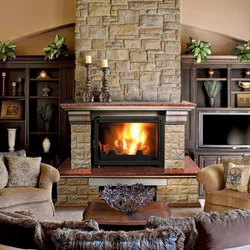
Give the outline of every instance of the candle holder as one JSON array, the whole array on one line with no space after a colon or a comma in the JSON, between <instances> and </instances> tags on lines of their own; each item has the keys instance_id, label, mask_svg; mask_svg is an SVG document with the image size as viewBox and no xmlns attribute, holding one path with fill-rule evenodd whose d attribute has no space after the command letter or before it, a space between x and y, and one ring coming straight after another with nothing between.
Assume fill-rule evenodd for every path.
<instances>
[{"instance_id":1,"label":"candle holder","mask_svg":"<svg viewBox=\"0 0 250 250\"><path fill-rule=\"evenodd\" d=\"M2 96L5 96L5 80L6 74L4 71L2 74Z\"/></svg>"},{"instance_id":2,"label":"candle holder","mask_svg":"<svg viewBox=\"0 0 250 250\"><path fill-rule=\"evenodd\" d=\"M90 67L94 65L91 63L86 63L84 64L83 64L87 71L86 84L83 95L82 100L84 102L92 102L94 101L94 97L91 89L91 84L90 71Z\"/></svg>"},{"instance_id":3,"label":"candle holder","mask_svg":"<svg viewBox=\"0 0 250 250\"><path fill-rule=\"evenodd\" d=\"M15 96L16 94L16 82L12 82L12 95Z\"/></svg>"},{"instance_id":4,"label":"candle holder","mask_svg":"<svg viewBox=\"0 0 250 250\"><path fill-rule=\"evenodd\" d=\"M18 78L18 95L21 96L22 96L23 91L22 80L21 78Z\"/></svg>"},{"instance_id":5,"label":"candle holder","mask_svg":"<svg viewBox=\"0 0 250 250\"><path fill-rule=\"evenodd\" d=\"M102 84L101 93L99 97L100 102L111 102L111 97L108 86L108 72L110 68L108 67L102 67L101 69L103 73Z\"/></svg>"}]
</instances>

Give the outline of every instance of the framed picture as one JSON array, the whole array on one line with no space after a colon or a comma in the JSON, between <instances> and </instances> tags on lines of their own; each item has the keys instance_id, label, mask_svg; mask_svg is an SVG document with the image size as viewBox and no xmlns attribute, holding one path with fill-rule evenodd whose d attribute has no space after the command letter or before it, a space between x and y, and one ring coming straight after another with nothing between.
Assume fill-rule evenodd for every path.
<instances>
[{"instance_id":1,"label":"framed picture","mask_svg":"<svg viewBox=\"0 0 250 250\"><path fill-rule=\"evenodd\" d=\"M1 119L21 119L22 117L22 102L20 101L2 101L1 112Z\"/></svg>"},{"instance_id":2,"label":"framed picture","mask_svg":"<svg viewBox=\"0 0 250 250\"><path fill-rule=\"evenodd\" d=\"M250 94L248 93L243 93L241 94L236 94L237 96L237 107L250 107Z\"/></svg>"}]
</instances>

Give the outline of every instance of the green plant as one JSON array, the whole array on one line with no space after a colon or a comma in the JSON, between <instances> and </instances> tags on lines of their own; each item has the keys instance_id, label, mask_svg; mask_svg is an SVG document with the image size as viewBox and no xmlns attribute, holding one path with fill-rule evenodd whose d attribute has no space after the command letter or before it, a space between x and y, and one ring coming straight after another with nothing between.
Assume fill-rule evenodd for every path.
<instances>
[{"instance_id":1,"label":"green plant","mask_svg":"<svg viewBox=\"0 0 250 250\"><path fill-rule=\"evenodd\" d=\"M197 42L191 37L189 37L189 43L187 43L187 52L193 54L196 59L197 63L199 63L202 61L207 61L207 56L211 54L211 47L210 43L204 41L198 40Z\"/></svg>"},{"instance_id":2,"label":"green plant","mask_svg":"<svg viewBox=\"0 0 250 250\"><path fill-rule=\"evenodd\" d=\"M15 53L16 45L15 45L9 40L4 43L0 41L0 58L5 62L9 56L10 57L15 58Z\"/></svg>"},{"instance_id":3,"label":"green plant","mask_svg":"<svg viewBox=\"0 0 250 250\"><path fill-rule=\"evenodd\" d=\"M250 39L248 42L242 45L238 44L235 49L235 54L237 57L241 62L245 60L249 60L250 58Z\"/></svg>"},{"instance_id":4,"label":"green plant","mask_svg":"<svg viewBox=\"0 0 250 250\"><path fill-rule=\"evenodd\" d=\"M68 48L66 44L65 46L65 38L63 36L57 35L55 36L54 42L50 43L47 47L43 49L45 53L45 60L53 60L61 56L63 56L67 57L69 55L67 54Z\"/></svg>"},{"instance_id":5,"label":"green plant","mask_svg":"<svg viewBox=\"0 0 250 250\"><path fill-rule=\"evenodd\" d=\"M208 95L208 97L216 97L216 96L221 89L222 85L223 84L219 81L213 80L207 80L209 81L205 81L204 84L206 91Z\"/></svg>"},{"instance_id":6,"label":"green plant","mask_svg":"<svg viewBox=\"0 0 250 250\"><path fill-rule=\"evenodd\" d=\"M52 119L54 111L54 107L50 104L45 104L39 108L37 108L37 111L39 115L44 122L50 122Z\"/></svg>"}]
</instances>

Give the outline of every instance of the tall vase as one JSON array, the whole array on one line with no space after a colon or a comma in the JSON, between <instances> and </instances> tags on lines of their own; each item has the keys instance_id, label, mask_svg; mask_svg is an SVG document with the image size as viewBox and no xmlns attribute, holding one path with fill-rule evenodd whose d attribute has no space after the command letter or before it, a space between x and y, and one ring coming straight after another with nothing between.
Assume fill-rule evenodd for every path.
<instances>
[{"instance_id":1,"label":"tall vase","mask_svg":"<svg viewBox=\"0 0 250 250\"><path fill-rule=\"evenodd\" d=\"M11 152L15 151L14 150L16 135L16 130L18 129L14 128L7 128L8 132L8 139L9 151Z\"/></svg>"},{"instance_id":2,"label":"tall vase","mask_svg":"<svg viewBox=\"0 0 250 250\"><path fill-rule=\"evenodd\" d=\"M209 103L210 107L214 107L215 103L215 98L213 97L209 97Z\"/></svg>"}]
</instances>

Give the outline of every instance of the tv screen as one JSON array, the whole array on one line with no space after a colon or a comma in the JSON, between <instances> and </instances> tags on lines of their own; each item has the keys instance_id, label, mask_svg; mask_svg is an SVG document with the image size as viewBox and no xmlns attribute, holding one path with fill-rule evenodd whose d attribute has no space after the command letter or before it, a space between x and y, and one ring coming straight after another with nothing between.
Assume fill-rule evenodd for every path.
<instances>
[{"instance_id":1,"label":"tv screen","mask_svg":"<svg viewBox=\"0 0 250 250\"><path fill-rule=\"evenodd\" d=\"M206 147L229 148L250 148L250 112L242 112L217 112L199 112L199 126L198 143L199 147Z\"/></svg>"}]
</instances>

